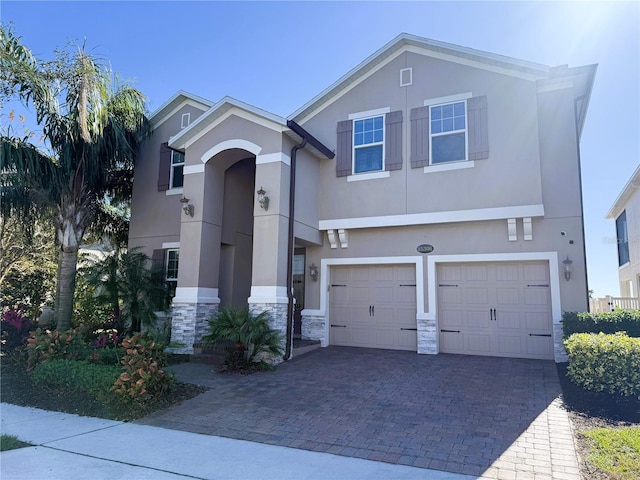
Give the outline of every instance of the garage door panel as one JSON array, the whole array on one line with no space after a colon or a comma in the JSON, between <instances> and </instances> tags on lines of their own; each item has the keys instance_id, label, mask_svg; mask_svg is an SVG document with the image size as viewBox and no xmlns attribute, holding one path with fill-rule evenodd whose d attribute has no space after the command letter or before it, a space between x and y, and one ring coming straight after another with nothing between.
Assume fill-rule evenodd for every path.
<instances>
[{"instance_id":1,"label":"garage door panel","mask_svg":"<svg viewBox=\"0 0 640 480\"><path fill-rule=\"evenodd\" d=\"M465 312L462 310L458 310L449 309L440 311L439 316L439 323L441 328L447 329L455 327L462 327L464 324L464 320Z\"/></svg>"},{"instance_id":2,"label":"garage door panel","mask_svg":"<svg viewBox=\"0 0 640 480\"><path fill-rule=\"evenodd\" d=\"M376 286L372 288L373 297L371 303L378 304L382 302L387 303L393 303L394 299L394 290L392 286Z\"/></svg>"},{"instance_id":3,"label":"garage door panel","mask_svg":"<svg viewBox=\"0 0 640 480\"><path fill-rule=\"evenodd\" d=\"M514 264L503 264L501 265L496 265L496 279L498 282L507 281L505 282L515 281L519 280L520 276L520 265Z\"/></svg>"},{"instance_id":4,"label":"garage door panel","mask_svg":"<svg viewBox=\"0 0 640 480\"><path fill-rule=\"evenodd\" d=\"M518 311L511 311L499 310L495 312L495 317L494 321L496 325L498 331L505 330L521 330L523 326L521 319L521 313Z\"/></svg>"},{"instance_id":5,"label":"garage door panel","mask_svg":"<svg viewBox=\"0 0 640 480\"><path fill-rule=\"evenodd\" d=\"M492 352L491 344L491 336L487 334L466 334L466 346L469 354L487 354Z\"/></svg>"},{"instance_id":6,"label":"garage door panel","mask_svg":"<svg viewBox=\"0 0 640 480\"><path fill-rule=\"evenodd\" d=\"M331 322L330 343L334 345L409 350L417 350L415 266L401 265L373 265L371 266L336 266L331 268L332 287L330 291L330 316ZM335 285L346 285L342 288Z\"/></svg>"},{"instance_id":7,"label":"garage door panel","mask_svg":"<svg viewBox=\"0 0 640 480\"><path fill-rule=\"evenodd\" d=\"M467 305L477 305L479 304L484 305L488 305L489 301L489 292L487 288L481 288L469 287L464 289L464 298Z\"/></svg>"},{"instance_id":8,"label":"garage door panel","mask_svg":"<svg viewBox=\"0 0 640 480\"><path fill-rule=\"evenodd\" d=\"M528 331L529 330L534 333L546 332L550 333L548 314L545 310L541 312L527 312L524 317L525 327Z\"/></svg>"},{"instance_id":9,"label":"garage door panel","mask_svg":"<svg viewBox=\"0 0 640 480\"><path fill-rule=\"evenodd\" d=\"M444 352L451 353L464 353L465 351L464 337L461 333L451 332L440 332L440 350Z\"/></svg>"},{"instance_id":10,"label":"garage door panel","mask_svg":"<svg viewBox=\"0 0 640 480\"><path fill-rule=\"evenodd\" d=\"M463 289L458 288L454 287L440 287L439 292L439 296L440 300L443 305L458 305L462 303Z\"/></svg>"},{"instance_id":11,"label":"garage door panel","mask_svg":"<svg viewBox=\"0 0 640 480\"><path fill-rule=\"evenodd\" d=\"M474 264L438 265L437 316L441 352L529 358L553 359L552 325L548 262L488 262Z\"/></svg>"},{"instance_id":12,"label":"garage door panel","mask_svg":"<svg viewBox=\"0 0 640 480\"><path fill-rule=\"evenodd\" d=\"M498 353L502 355L505 354L511 356L520 356L523 352L522 343L522 339L520 335L497 335L497 341Z\"/></svg>"},{"instance_id":13,"label":"garage door panel","mask_svg":"<svg viewBox=\"0 0 640 480\"><path fill-rule=\"evenodd\" d=\"M527 288L525 291L525 304L530 305L548 305L549 302L548 297L548 292L546 288Z\"/></svg>"},{"instance_id":14,"label":"garage door panel","mask_svg":"<svg viewBox=\"0 0 640 480\"><path fill-rule=\"evenodd\" d=\"M466 281L470 282L479 281L483 282L487 281L489 272L488 271L488 267L485 265L479 264L477 265L472 265L467 267L465 271L466 273L464 277Z\"/></svg>"},{"instance_id":15,"label":"garage door panel","mask_svg":"<svg viewBox=\"0 0 640 480\"><path fill-rule=\"evenodd\" d=\"M531 356L535 358L541 358L546 359L553 355L553 342L551 337L543 337L533 336L527 338L527 353Z\"/></svg>"},{"instance_id":16,"label":"garage door panel","mask_svg":"<svg viewBox=\"0 0 640 480\"><path fill-rule=\"evenodd\" d=\"M536 264L530 264L523 265L523 280L527 282L548 282L549 278L548 265L540 263Z\"/></svg>"},{"instance_id":17,"label":"garage door panel","mask_svg":"<svg viewBox=\"0 0 640 480\"><path fill-rule=\"evenodd\" d=\"M519 292L521 291L517 288L497 287L496 290L496 305L520 305L520 297Z\"/></svg>"},{"instance_id":18,"label":"garage door panel","mask_svg":"<svg viewBox=\"0 0 640 480\"><path fill-rule=\"evenodd\" d=\"M490 318L490 314L488 309L482 309L484 310L470 311L466 311L466 319L465 326L472 328L486 328L489 326Z\"/></svg>"}]
</instances>

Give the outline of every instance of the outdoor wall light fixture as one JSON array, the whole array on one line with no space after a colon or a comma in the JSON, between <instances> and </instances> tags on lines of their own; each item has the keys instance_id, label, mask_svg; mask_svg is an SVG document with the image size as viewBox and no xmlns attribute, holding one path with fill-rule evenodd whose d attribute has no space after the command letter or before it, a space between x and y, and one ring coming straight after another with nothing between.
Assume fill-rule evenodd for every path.
<instances>
[{"instance_id":1,"label":"outdoor wall light fixture","mask_svg":"<svg viewBox=\"0 0 640 480\"><path fill-rule=\"evenodd\" d=\"M312 280L312 281L317 282L318 278L318 267L313 264L312 262L312 265L308 267L309 271L309 275Z\"/></svg>"},{"instance_id":2,"label":"outdoor wall light fixture","mask_svg":"<svg viewBox=\"0 0 640 480\"><path fill-rule=\"evenodd\" d=\"M572 270L572 265L573 261L569 259L568 255L564 261L563 259L564 269L563 267L564 277L566 281L570 281Z\"/></svg>"},{"instance_id":3,"label":"outdoor wall light fixture","mask_svg":"<svg viewBox=\"0 0 640 480\"><path fill-rule=\"evenodd\" d=\"M193 217L194 215L194 207L193 205L189 203L189 199L183 196L180 200L180 201L183 205L183 210L185 215Z\"/></svg>"},{"instance_id":4,"label":"outdoor wall light fixture","mask_svg":"<svg viewBox=\"0 0 640 480\"><path fill-rule=\"evenodd\" d=\"M258 200L260 207L266 211L268 210L269 202L269 198L264 190L262 185L258 191L257 190Z\"/></svg>"}]
</instances>

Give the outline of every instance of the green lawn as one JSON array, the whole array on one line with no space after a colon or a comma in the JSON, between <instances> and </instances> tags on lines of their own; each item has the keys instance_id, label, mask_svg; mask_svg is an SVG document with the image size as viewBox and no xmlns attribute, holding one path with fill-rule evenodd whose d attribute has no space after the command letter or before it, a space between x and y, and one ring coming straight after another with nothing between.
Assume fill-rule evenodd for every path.
<instances>
[{"instance_id":1,"label":"green lawn","mask_svg":"<svg viewBox=\"0 0 640 480\"><path fill-rule=\"evenodd\" d=\"M25 442L20 441L17 437L4 434L0 436L0 451L4 451L16 449L26 447L31 445Z\"/></svg>"},{"instance_id":2,"label":"green lawn","mask_svg":"<svg viewBox=\"0 0 640 480\"><path fill-rule=\"evenodd\" d=\"M593 445L588 460L600 469L608 473L612 478L620 480L636 480L640 478L640 427L627 427L623 428L598 428L587 431L585 435Z\"/></svg>"}]
</instances>

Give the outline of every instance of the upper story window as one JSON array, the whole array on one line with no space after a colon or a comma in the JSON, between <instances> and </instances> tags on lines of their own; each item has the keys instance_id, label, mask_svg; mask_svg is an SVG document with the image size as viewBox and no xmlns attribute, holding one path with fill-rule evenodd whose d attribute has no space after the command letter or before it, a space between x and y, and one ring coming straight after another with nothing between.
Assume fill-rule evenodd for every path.
<instances>
[{"instance_id":1,"label":"upper story window","mask_svg":"<svg viewBox=\"0 0 640 480\"><path fill-rule=\"evenodd\" d=\"M424 173L473 167L475 161L489 159L489 142L487 97L483 95L474 97L471 92L425 100L423 106L410 109L410 162L412 168L424 167Z\"/></svg>"},{"instance_id":2,"label":"upper story window","mask_svg":"<svg viewBox=\"0 0 640 480\"><path fill-rule=\"evenodd\" d=\"M430 119L431 163L435 164L447 162L462 161L467 159L466 150L466 133L467 129L466 120L466 101L462 101L440 105L435 105L430 107Z\"/></svg>"},{"instance_id":3,"label":"upper story window","mask_svg":"<svg viewBox=\"0 0 640 480\"><path fill-rule=\"evenodd\" d=\"M185 160L185 156L182 152L172 151L171 154L171 183L170 181L171 188L179 188L183 186L183 175Z\"/></svg>"},{"instance_id":4,"label":"upper story window","mask_svg":"<svg viewBox=\"0 0 640 480\"><path fill-rule=\"evenodd\" d=\"M348 119L339 121L337 125L336 172L337 177L347 177L347 182L385 178L389 176L389 172L402 169L403 137L403 110L391 111L389 107L383 107L378 109L349 114Z\"/></svg>"},{"instance_id":5,"label":"upper story window","mask_svg":"<svg viewBox=\"0 0 640 480\"><path fill-rule=\"evenodd\" d=\"M628 235L626 214L626 210L620 214L616 220L616 224L617 242L618 250L619 266L624 265L630 261L629 254Z\"/></svg>"},{"instance_id":6,"label":"upper story window","mask_svg":"<svg viewBox=\"0 0 640 480\"><path fill-rule=\"evenodd\" d=\"M384 115L364 119L354 120L353 129L354 141L353 139L354 151L354 162L353 173L359 173L378 171L383 170L384 160Z\"/></svg>"},{"instance_id":7,"label":"upper story window","mask_svg":"<svg viewBox=\"0 0 640 480\"><path fill-rule=\"evenodd\" d=\"M168 249L166 257L166 264L165 277L167 281L177 281L178 277L179 250L175 249Z\"/></svg>"}]
</instances>

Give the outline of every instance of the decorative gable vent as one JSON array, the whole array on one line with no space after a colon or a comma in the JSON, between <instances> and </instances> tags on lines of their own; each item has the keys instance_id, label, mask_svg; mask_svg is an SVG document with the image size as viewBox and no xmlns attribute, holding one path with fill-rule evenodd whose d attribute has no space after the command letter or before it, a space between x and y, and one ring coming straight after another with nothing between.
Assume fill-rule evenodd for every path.
<instances>
[{"instance_id":1,"label":"decorative gable vent","mask_svg":"<svg viewBox=\"0 0 640 480\"><path fill-rule=\"evenodd\" d=\"M412 69L411 67L409 68L405 68L400 70L400 87L408 86L412 85Z\"/></svg>"}]
</instances>

